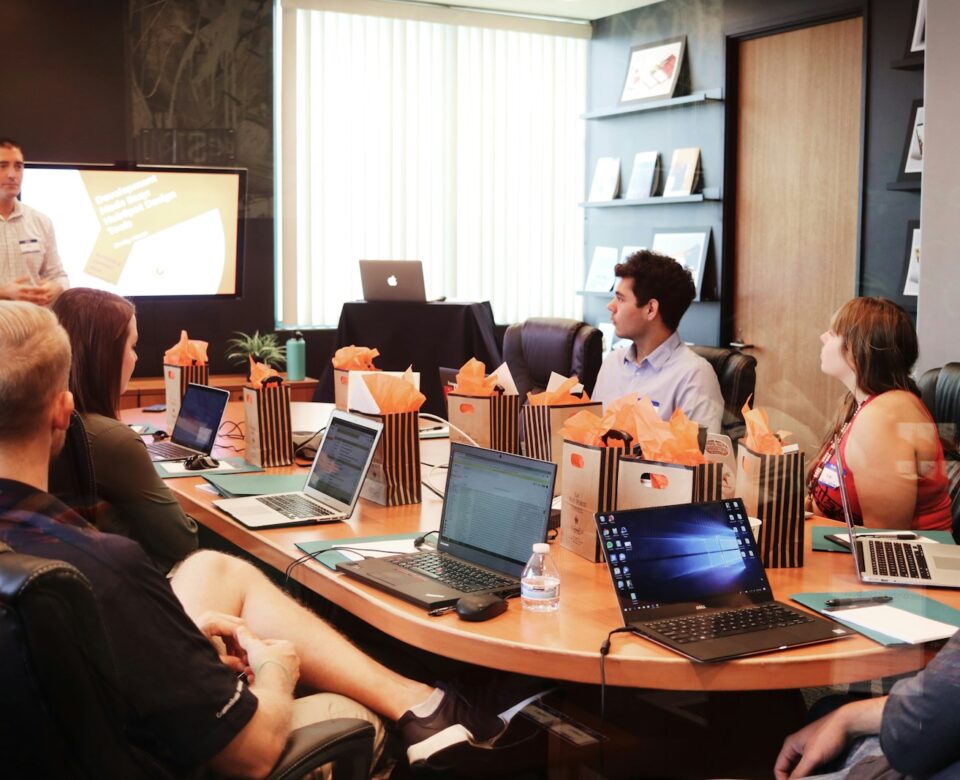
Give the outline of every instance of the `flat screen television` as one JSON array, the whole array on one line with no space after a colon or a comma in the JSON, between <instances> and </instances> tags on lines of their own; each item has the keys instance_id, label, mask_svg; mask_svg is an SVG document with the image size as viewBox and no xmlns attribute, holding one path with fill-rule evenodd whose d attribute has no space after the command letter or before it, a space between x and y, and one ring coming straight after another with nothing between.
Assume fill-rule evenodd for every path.
<instances>
[{"instance_id":1,"label":"flat screen television","mask_svg":"<svg viewBox=\"0 0 960 780\"><path fill-rule=\"evenodd\" d=\"M151 166L114 166L30 162L25 167L21 197L23 202L52 218L58 249L71 287L94 287L129 297L154 298L240 297L246 189L246 169Z\"/></svg>"}]
</instances>

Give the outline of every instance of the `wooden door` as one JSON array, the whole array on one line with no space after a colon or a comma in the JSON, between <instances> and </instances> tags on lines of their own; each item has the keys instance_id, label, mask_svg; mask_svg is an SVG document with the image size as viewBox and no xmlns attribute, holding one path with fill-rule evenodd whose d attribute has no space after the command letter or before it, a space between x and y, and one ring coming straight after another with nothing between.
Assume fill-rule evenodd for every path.
<instances>
[{"instance_id":1,"label":"wooden door","mask_svg":"<svg viewBox=\"0 0 960 780\"><path fill-rule=\"evenodd\" d=\"M792 431L809 455L832 420L844 388L820 373L818 335L828 328L832 313L855 292L860 173L862 38L861 17L743 41L738 46L739 78L736 192L734 326L735 339L751 345L758 361L756 403L768 410L773 428Z\"/></svg>"}]
</instances>

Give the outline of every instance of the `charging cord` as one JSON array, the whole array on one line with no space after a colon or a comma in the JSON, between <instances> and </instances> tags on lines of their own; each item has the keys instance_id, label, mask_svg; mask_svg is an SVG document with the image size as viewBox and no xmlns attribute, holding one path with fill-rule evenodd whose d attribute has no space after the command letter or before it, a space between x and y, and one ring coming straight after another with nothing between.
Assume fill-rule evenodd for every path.
<instances>
[{"instance_id":1,"label":"charging cord","mask_svg":"<svg viewBox=\"0 0 960 780\"><path fill-rule=\"evenodd\" d=\"M600 656L600 686L601 708L600 710L601 720L605 719L605 690L606 686L605 677L605 658L609 653L613 636L620 633L628 633L640 635L634 627L621 627L611 630L601 645L599 650Z\"/></svg>"},{"instance_id":2,"label":"charging cord","mask_svg":"<svg viewBox=\"0 0 960 780\"><path fill-rule=\"evenodd\" d=\"M460 428L449 421L433 414L422 412L418 415L422 418L427 418L448 426L452 429L456 431L466 439L472 446L481 447L473 438Z\"/></svg>"}]
</instances>

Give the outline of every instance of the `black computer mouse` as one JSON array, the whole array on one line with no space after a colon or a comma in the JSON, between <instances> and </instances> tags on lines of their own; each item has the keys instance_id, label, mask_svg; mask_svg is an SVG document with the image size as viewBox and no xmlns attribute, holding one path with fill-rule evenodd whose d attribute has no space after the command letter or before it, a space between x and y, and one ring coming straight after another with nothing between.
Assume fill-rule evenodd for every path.
<instances>
[{"instance_id":1,"label":"black computer mouse","mask_svg":"<svg viewBox=\"0 0 960 780\"><path fill-rule=\"evenodd\" d=\"M216 468L220 465L218 460L208 455L196 455L189 458L184 461L184 468L187 470L200 470Z\"/></svg>"},{"instance_id":2,"label":"black computer mouse","mask_svg":"<svg viewBox=\"0 0 960 780\"><path fill-rule=\"evenodd\" d=\"M469 594L460 598L456 604L456 611L459 618L463 620L475 622L484 621L497 616L506 611L508 606L505 600L494 594Z\"/></svg>"}]
</instances>

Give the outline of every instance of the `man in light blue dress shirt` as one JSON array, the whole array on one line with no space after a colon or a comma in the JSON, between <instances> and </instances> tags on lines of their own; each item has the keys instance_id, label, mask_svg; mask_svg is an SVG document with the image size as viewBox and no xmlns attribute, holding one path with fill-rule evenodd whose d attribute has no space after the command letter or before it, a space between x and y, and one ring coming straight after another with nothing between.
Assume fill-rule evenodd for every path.
<instances>
[{"instance_id":1,"label":"man in light blue dress shirt","mask_svg":"<svg viewBox=\"0 0 960 780\"><path fill-rule=\"evenodd\" d=\"M606 405L627 394L648 397L665 420L678 408L682 409L687 417L712 432L720 432L724 405L717 376L710 364L687 347L676 332L679 322L696 295L695 286L689 271L673 259L647 250L640 250L615 268L618 282L613 299L608 306L617 337L633 341L630 346L612 351L604 361L599 373L592 398Z\"/></svg>"}]
</instances>

